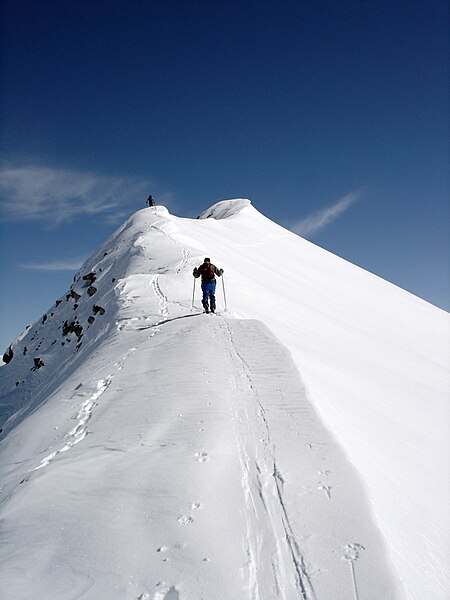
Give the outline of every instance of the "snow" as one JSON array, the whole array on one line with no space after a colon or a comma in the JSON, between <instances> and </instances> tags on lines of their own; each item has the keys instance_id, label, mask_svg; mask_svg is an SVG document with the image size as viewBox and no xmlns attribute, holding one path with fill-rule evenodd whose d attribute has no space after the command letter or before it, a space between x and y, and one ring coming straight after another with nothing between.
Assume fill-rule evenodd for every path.
<instances>
[{"instance_id":1,"label":"snow","mask_svg":"<svg viewBox=\"0 0 450 600\"><path fill-rule=\"evenodd\" d=\"M207 210L202 213L198 218L203 219L209 218L220 219L224 219L229 218L239 213L243 208L251 205L250 200L246 199L232 199L218 202Z\"/></svg>"},{"instance_id":2,"label":"snow","mask_svg":"<svg viewBox=\"0 0 450 600\"><path fill-rule=\"evenodd\" d=\"M197 600L236 599L370 600L375 599L444 600L450 590L448 528L449 321L448 314L285 230L258 213L247 199L220 201L194 220L175 217L162 207L147 208L133 215L84 265L67 295L12 344L13 360L1 370L0 416L4 427L0 443L1 503L0 597L19 599ZM201 314L199 285L192 308L193 270L206 255L223 270L228 310L224 310L222 280L217 280L218 315ZM34 370L36 357L45 365ZM94 282L82 277L95 272Z\"/></svg>"}]
</instances>

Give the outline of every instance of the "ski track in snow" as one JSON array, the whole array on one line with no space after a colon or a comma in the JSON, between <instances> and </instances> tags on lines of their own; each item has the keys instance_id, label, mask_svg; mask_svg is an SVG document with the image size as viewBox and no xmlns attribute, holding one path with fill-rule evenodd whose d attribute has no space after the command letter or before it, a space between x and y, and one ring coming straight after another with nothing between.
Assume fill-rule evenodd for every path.
<instances>
[{"instance_id":1,"label":"ski track in snow","mask_svg":"<svg viewBox=\"0 0 450 600\"><path fill-rule=\"evenodd\" d=\"M253 381L251 367L235 342L232 329L226 319L217 315L223 324L220 328L224 332L231 359L238 363L239 382L235 378L234 387L242 401L232 407L238 424L235 428L235 436L241 471L241 483L246 511L245 551L247 556L246 570L247 586L250 600L260 600L266 597L265 591L260 589L261 559L264 545L272 545L270 565L277 597L284 600L291 597L285 586L286 579L294 575L299 600L318 600L299 544L293 530L283 492L284 480L277 463L276 452L265 410ZM159 301L159 311L162 318L152 326L153 331L147 340L157 333L164 324L171 322L169 310L170 301L162 290L157 275L151 280L151 286ZM356 580L355 565L363 546L356 543L348 543L344 550L343 560L349 562L355 600L360 600ZM158 591L151 599L180 598L175 586L165 591ZM178 526L191 526L194 522L193 515L185 514L177 517ZM209 461L208 453L203 450L193 454L198 463ZM331 502L331 487L320 482L316 488L323 491ZM268 519L271 526L271 533L261 531L260 523ZM306 442L306 446L313 450L325 445L319 442ZM259 424L258 432L254 430L255 420L249 411L253 410ZM326 477L332 472L326 469L317 472L319 476ZM192 511L201 507L197 502L189 504ZM248 406L248 389L253 399L253 406ZM168 549L163 545L157 552L164 552ZM288 553L283 547L282 540L287 543ZM264 448L261 456L261 442Z\"/></svg>"},{"instance_id":2,"label":"ski track in snow","mask_svg":"<svg viewBox=\"0 0 450 600\"><path fill-rule=\"evenodd\" d=\"M159 313L163 318L162 320L157 322L155 326L162 324L169 318L169 305L172 304L180 307L184 309L189 308L187 305L178 301L170 300L168 298L161 289L160 279L163 274L158 274L153 277L151 283L152 288L159 301ZM167 273L178 273L184 269L188 263L190 252L188 248L181 248L182 258L171 267L167 269ZM166 233L167 238L171 241L178 247L180 246L171 239L169 235Z\"/></svg>"},{"instance_id":3,"label":"ski track in snow","mask_svg":"<svg viewBox=\"0 0 450 600\"><path fill-rule=\"evenodd\" d=\"M97 384L95 392L81 404L79 411L75 418L78 422L65 436L66 443L63 447L51 453L42 460L38 466L33 469L33 471L39 470L47 466L59 455L66 452L85 438L88 433L88 424L92 417L94 409L98 404L98 400L106 391L109 387L113 379L115 374L113 373L108 376L99 380ZM115 364L116 370L120 371L123 367L126 360L137 348L131 348L120 361Z\"/></svg>"},{"instance_id":4,"label":"ski track in snow","mask_svg":"<svg viewBox=\"0 0 450 600\"><path fill-rule=\"evenodd\" d=\"M155 229L166 237L181 253L181 258L165 268L162 272L146 276L146 287L148 287L149 292L153 292L159 302L158 313L162 318L154 322L151 316L135 316L121 319L116 322L117 331L132 331L153 329L152 335L154 335L158 329L159 325L163 324L169 320L169 305L174 305L184 310L192 308L188 304L174 300L169 300L163 291L161 285L161 279L167 274L179 273L185 269L188 263L190 255L190 249L182 247L175 241L162 229L156 226L148 227L148 229ZM125 299L125 305L134 306L135 296ZM142 310L147 311L147 305ZM146 292L142 296L147 297Z\"/></svg>"},{"instance_id":5,"label":"ski track in snow","mask_svg":"<svg viewBox=\"0 0 450 600\"><path fill-rule=\"evenodd\" d=\"M169 302L167 298L162 291L159 282L159 274L153 278L151 283L154 293L158 297L159 301L159 309L160 315L166 319L169 317L169 311L168 306ZM157 325L161 322L159 322L155 325Z\"/></svg>"},{"instance_id":6,"label":"ski track in snow","mask_svg":"<svg viewBox=\"0 0 450 600\"><path fill-rule=\"evenodd\" d=\"M295 572L298 592L302 600L316 600L316 596L300 549L293 532L283 496L283 478L277 467L276 450L271 438L271 434L264 408L252 381L251 370L245 358L236 345L230 325L224 319L226 336L230 346L230 352L240 364L238 371L242 372L254 400L254 408L259 418L261 438L264 449L264 456L258 460L258 445L250 449L244 436L236 432L236 437L242 472L242 485L248 513L247 525L248 585L251 592L251 598L256 600L260 597L257 578L259 567L257 557L260 553L261 539L254 539L254 532L258 532L258 522L260 518L250 483L251 479L257 482L257 489L262 506L271 523L275 551L272 557L272 569L279 598L286 598L282 583L286 576L282 567L286 562L280 547L276 521L281 514L284 537L290 550L291 564ZM252 423L247 408L247 404L242 402L249 431ZM270 475L267 470L267 465L273 465L273 470ZM251 461L249 453L253 454ZM279 501L274 505L274 499Z\"/></svg>"}]
</instances>

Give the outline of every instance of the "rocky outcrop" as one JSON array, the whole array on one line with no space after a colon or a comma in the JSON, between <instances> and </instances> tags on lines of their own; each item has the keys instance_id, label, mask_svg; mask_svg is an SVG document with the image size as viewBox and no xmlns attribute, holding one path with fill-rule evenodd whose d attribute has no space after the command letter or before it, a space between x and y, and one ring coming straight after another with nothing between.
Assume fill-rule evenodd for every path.
<instances>
[{"instance_id":1,"label":"rocky outcrop","mask_svg":"<svg viewBox=\"0 0 450 600\"><path fill-rule=\"evenodd\" d=\"M31 371L35 371L39 369L44 366L44 362L42 361L40 357L37 357L33 359L34 363L34 367L32 367Z\"/></svg>"},{"instance_id":2,"label":"rocky outcrop","mask_svg":"<svg viewBox=\"0 0 450 600\"><path fill-rule=\"evenodd\" d=\"M73 290L69 290L71 291L66 295L66 300L68 300L72 297L75 301L76 303L81 297L82 296Z\"/></svg>"},{"instance_id":3,"label":"rocky outcrop","mask_svg":"<svg viewBox=\"0 0 450 600\"><path fill-rule=\"evenodd\" d=\"M86 275L82 277L83 280L89 282L90 285L92 285L96 279L96 274L95 272L91 272Z\"/></svg>"},{"instance_id":4,"label":"rocky outcrop","mask_svg":"<svg viewBox=\"0 0 450 600\"><path fill-rule=\"evenodd\" d=\"M3 355L3 357L2 358L4 363L7 364L13 359L14 354L12 349L10 345Z\"/></svg>"},{"instance_id":5,"label":"rocky outcrop","mask_svg":"<svg viewBox=\"0 0 450 600\"><path fill-rule=\"evenodd\" d=\"M63 336L66 336L70 334L70 333L74 333L79 341L83 334L83 328L81 324L77 321L70 322L70 323L66 320L63 325Z\"/></svg>"}]
</instances>

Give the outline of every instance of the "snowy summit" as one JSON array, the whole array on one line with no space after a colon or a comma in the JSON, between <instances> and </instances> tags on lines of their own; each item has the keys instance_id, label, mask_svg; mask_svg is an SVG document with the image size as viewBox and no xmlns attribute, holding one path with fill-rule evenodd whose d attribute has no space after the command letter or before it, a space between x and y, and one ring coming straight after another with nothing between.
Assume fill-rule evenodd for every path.
<instances>
[{"instance_id":1,"label":"snowy summit","mask_svg":"<svg viewBox=\"0 0 450 600\"><path fill-rule=\"evenodd\" d=\"M329 253L266 219L245 198L219 202L195 219L178 218L159 206L142 209L127 220L83 266L65 295L6 350L2 369L0 405L0 597L10 600L390 600L445 600L450 589L448 533L448 313ZM199 281L191 275L206 257L225 271L216 288L218 314L202 313Z\"/></svg>"}]
</instances>

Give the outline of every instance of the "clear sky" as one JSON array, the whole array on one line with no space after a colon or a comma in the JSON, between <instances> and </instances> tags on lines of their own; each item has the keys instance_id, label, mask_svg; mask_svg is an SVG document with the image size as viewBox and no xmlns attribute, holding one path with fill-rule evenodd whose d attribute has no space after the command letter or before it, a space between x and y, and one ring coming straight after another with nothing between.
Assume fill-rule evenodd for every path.
<instances>
[{"instance_id":1,"label":"clear sky","mask_svg":"<svg viewBox=\"0 0 450 600\"><path fill-rule=\"evenodd\" d=\"M261 213L318 244L442 308L450 310L448 143L449 3L438 0L409 1L316 1L74 0L2 0L2 133L0 187L1 350L66 291L78 266L127 216L143 206L149 193L175 215L193 217L219 199L247 196Z\"/></svg>"}]
</instances>

